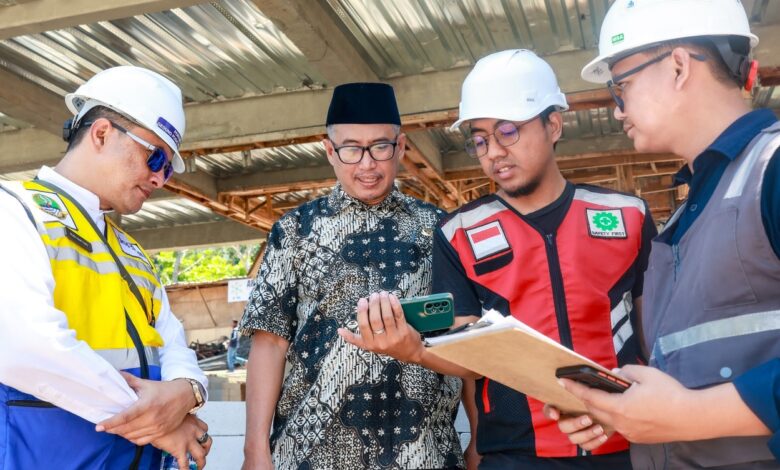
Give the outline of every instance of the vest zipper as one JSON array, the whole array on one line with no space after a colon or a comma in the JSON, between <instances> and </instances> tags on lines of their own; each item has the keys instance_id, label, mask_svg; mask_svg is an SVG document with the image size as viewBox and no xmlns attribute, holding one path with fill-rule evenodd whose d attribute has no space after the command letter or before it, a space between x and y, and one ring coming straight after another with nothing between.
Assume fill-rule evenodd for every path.
<instances>
[{"instance_id":1,"label":"vest zipper","mask_svg":"<svg viewBox=\"0 0 780 470\"><path fill-rule=\"evenodd\" d=\"M680 266L679 245L674 243L671 247L673 256L673 280L676 281Z\"/></svg>"},{"instance_id":2,"label":"vest zipper","mask_svg":"<svg viewBox=\"0 0 780 470\"><path fill-rule=\"evenodd\" d=\"M573 350L573 342L571 334L571 328L568 317L564 286L556 242L554 232L544 235L551 280L552 291L560 341L563 346ZM587 456L592 454L584 449L577 447L581 456Z\"/></svg>"},{"instance_id":3,"label":"vest zipper","mask_svg":"<svg viewBox=\"0 0 780 470\"><path fill-rule=\"evenodd\" d=\"M56 406L48 402L41 401L37 400L9 400L5 402L7 406L27 407L42 408L56 408Z\"/></svg>"},{"instance_id":4,"label":"vest zipper","mask_svg":"<svg viewBox=\"0 0 780 470\"><path fill-rule=\"evenodd\" d=\"M547 256L550 273L554 304L558 326L558 330L561 344L568 348L573 349L573 343L571 335L571 329L567 314L564 286L555 238L555 234L551 233L545 235Z\"/></svg>"}]
</instances>

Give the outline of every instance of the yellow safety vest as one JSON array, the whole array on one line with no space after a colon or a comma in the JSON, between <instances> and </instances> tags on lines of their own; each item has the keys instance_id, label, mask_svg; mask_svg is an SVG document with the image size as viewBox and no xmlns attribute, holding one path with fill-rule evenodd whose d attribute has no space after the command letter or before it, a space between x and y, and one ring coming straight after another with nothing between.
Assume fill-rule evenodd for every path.
<instances>
[{"instance_id":1,"label":"yellow safety vest","mask_svg":"<svg viewBox=\"0 0 780 470\"><path fill-rule=\"evenodd\" d=\"M159 348L163 346L163 340L153 326L162 306L162 287L149 257L136 241L106 217L105 238L100 235L92 221L68 195L45 182L31 181L22 184L27 191L24 200L38 221L37 228L48 253L55 282L54 305L67 316L68 326L75 331L78 339L83 341L120 371L140 368L138 375L144 377L143 364L147 363L152 374L148 378L159 380ZM116 255L132 282L123 278L122 271L109 250ZM144 357L139 355L140 348L144 350Z\"/></svg>"}]
</instances>

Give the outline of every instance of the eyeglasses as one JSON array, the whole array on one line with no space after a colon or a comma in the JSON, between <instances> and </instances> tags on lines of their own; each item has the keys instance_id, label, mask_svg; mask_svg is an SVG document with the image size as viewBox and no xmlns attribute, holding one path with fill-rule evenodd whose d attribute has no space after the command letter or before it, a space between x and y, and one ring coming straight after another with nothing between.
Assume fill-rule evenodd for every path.
<instances>
[{"instance_id":1,"label":"eyeglasses","mask_svg":"<svg viewBox=\"0 0 780 470\"><path fill-rule=\"evenodd\" d=\"M129 137L150 152L146 162L149 169L154 173L156 173L163 169L164 182L167 182L173 174L173 162L169 161L165 150L150 143L119 125L114 122L109 120L112 126ZM93 125L94 121L82 123L81 126L88 126Z\"/></svg>"},{"instance_id":2,"label":"eyeglasses","mask_svg":"<svg viewBox=\"0 0 780 470\"><path fill-rule=\"evenodd\" d=\"M490 134L480 135L473 135L466 139L465 144L466 153L473 158L480 158L488 153L489 136L494 136L497 143L504 147L511 146L519 140L519 131L521 127L533 121L538 118L534 118L519 124L507 121L501 122L496 128L494 132Z\"/></svg>"},{"instance_id":3,"label":"eyeglasses","mask_svg":"<svg viewBox=\"0 0 780 470\"><path fill-rule=\"evenodd\" d=\"M340 161L345 164L358 164L362 159L366 151L373 160L378 161L384 161L392 159L395 153L397 141L390 142L381 142L366 146L359 146L347 145L339 147L333 147Z\"/></svg>"},{"instance_id":4,"label":"eyeglasses","mask_svg":"<svg viewBox=\"0 0 780 470\"><path fill-rule=\"evenodd\" d=\"M628 77L637 73L653 64L657 63L668 57L672 54L672 51L668 51L627 71L617 76L613 76L611 80L608 80L606 84L611 96L619 109L623 112L625 104L622 97L625 84L621 83ZM700 54L693 53L689 51L690 56L695 59L701 61L706 61L706 57Z\"/></svg>"}]
</instances>

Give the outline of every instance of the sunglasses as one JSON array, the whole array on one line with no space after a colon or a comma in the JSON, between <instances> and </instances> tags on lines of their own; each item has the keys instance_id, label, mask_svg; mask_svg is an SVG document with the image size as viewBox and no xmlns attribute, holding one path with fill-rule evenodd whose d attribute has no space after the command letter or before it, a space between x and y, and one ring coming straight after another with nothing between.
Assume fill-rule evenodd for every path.
<instances>
[{"instance_id":1,"label":"sunglasses","mask_svg":"<svg viewBox=\"0 0 780 470\"><path fill-rule=\"evenodd\" d=\"M158 173L162 169L165 183L169 180L173 173L173 162L169 161L165 150L150 143L119 125L114 122L109 120L113 127L126 135L150 152L146 162L149 169L154 173ZM93 121L82 123L81 126L89 126L95 122Z\"/></svg>"}]
</instances>

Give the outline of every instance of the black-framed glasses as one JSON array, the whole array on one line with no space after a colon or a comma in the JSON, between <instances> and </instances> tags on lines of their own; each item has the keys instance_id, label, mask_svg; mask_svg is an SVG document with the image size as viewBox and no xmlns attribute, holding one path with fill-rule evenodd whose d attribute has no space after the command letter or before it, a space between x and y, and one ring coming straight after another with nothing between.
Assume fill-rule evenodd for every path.
<instances>
[{"instance_id":1,"label":"black-framed glasses","mask_svg":"<svg viewBox=\"0 0 780 470\"><path fill-rule=\"evenodd\" d=\"M362 159L366 151L372 159L376 161L384 161L392 159L395 153L396 148L398 144L396 140L390 142L380 142L365 146L346 145L338 147L334 145L334 149L340 161L345 164L358 164Z\"/></svg>"},{"instance_id":2,"label":"black-framed glasses","mask_svg":"<svg viewBox=\"0 0 780 470\"><path fill-rule=\"evenodd\" d=\"M148 142L130 131L110 120L110 124L116 129L123 133L150 152L146 162L149 169L154 173L156 173L163 169L164 182L167 182L173 174L173 166L172 159L169 161L165 150ZM94 121L82 123L82 126L90 126Z\"/></svg>"},{"instance_id":3,"label":"black-framed glasses","mask_svg":"<svg viewBox=\"0 0 780 470\"><path fill-rule=\"evenodd\" d=\"M623 112L625 104L622 97L625 84L621 83L628 77L637 73L650 66L663 60L671 55L672 51L670 50L651 59L619 75L613 77L607 81L606 85L611 96L619 109ZM706 57L700 54L693 53L689 51L690 56L695 59L701 61L705 61Z\"/></svg>"},{"instance_id":4,"label":"black-framed glasses","mask_svg":"<svg viewBox=\"0 0 780 470\"><path fill-rule=\"evenodd\" d=\"M520 128L536 119L536 118L518 124L508 121L502 121L496 127L493 133L488 134L472 135L465 140L465 149L467 154L473 158L477 159L487 154L488 150L490 135L494 136L497 143L504 147L511 146L519 140L519 132Z\"/></svg>"}]
</instances>

